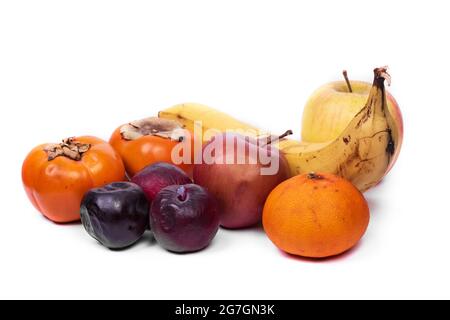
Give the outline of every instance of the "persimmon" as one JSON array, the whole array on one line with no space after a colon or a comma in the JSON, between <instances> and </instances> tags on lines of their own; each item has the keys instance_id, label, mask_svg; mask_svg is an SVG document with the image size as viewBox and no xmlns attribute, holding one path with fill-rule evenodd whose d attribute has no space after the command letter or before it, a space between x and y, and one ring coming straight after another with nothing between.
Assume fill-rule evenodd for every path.
<instances>
[{"instance_id":1,"label":"persimmon","mask_svg":"<svg viewBox=\"0 0 450 320\"><path fill-rule=\"evenodd\" d=\"M106 141L90 136L70 138L64 140L59 144L44 144L36 147L27 155L22 168L22 179L25 190L34 207L50 220L59 223L66 223L80 220L80 207L82 199L85 193L92 188L99 187L112 182L125 180L125 171L123 163L119 155Z\"/></svg>"},{"instance_id":2,"label":"persimmon","mask_svg":"<svg viewBox=\"0 0 450 320\"><path fill-rule=\"evenodd\" d=\"M266 201L263 212L263 223L264 229L271 241L280 249L290 254L313 258L322 258L340 254L350 249L361 239L367 228L369 221L369 210L368 205L361 192L348 181L335 175L324 173L312 173L296 176L287 180L276 187L270 194Z\"/></svg>"},{"instance_id":3,"label":"persimmon","mask_svg":"<svg viewBox=\"0 0 450 320\"><path fill-rule=\"evenodd\" d=\"M192 171L192 141L190 132L186 130L176 121L151 117L129 123L121 126L115 130L110 139L110 143L123 159L126 171L130 178L149 165L159 162L167 162L175 165L190 175ZM185 149L181 148L179 156L183 158L187 156L188 161L184 161L181 163L175 163L172 158L172 150L181 143L187 144L191 147ZM184 156L183 152L191 152Z\"/></svg>"}]
</instances>

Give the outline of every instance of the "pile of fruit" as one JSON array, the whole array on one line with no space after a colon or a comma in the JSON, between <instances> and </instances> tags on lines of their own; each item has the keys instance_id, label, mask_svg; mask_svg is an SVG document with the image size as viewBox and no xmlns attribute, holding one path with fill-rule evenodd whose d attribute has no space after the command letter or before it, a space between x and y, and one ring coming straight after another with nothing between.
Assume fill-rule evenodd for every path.
<instances>
[{"instance_id":1,"label":"pile of fruit","mask_svg":"<svg viewBox=\"0 0 450 320\"><path fill-rule=\"evenodd\" d=\"M287 138L291 130L280 136L273 136L211 108L197 104L181 104L159 112L158 116L124 124L113 133L109 142L90 136L69 138L57 144L43 144L32 150L24 161L22 173L23 184L29 198L37 210L50 220L59 223L66 223L80 220L89 235L108 248L119 249L128 247L135 243L150 229L160 246L172 252L194 252L207 247L221 227L232 229L248 228L262 222L266 234L277 247L288 253L305 257L320 258L341 254L354 246L364 234L369 222L369 207L361 192L377 185L390 170L398 157L403 139L403 126L401 114L396 101L385 89L384 82L391 80L385 68L376 68L373 84L347 80L330 83L317 90L307 102L303 117L301 142ZM240 150L244 156L240 158L236 156Z\"/></svg>"}]
</instances>

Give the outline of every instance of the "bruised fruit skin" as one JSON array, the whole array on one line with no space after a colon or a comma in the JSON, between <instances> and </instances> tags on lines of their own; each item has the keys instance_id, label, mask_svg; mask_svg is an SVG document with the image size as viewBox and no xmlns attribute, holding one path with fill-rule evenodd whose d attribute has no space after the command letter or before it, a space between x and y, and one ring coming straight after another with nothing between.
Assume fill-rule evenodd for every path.
<instances>
[{"instance_id":1,"label":"bruised fruit skin","mask_svg":"<svg viewBox=\"0 0 450 320\"><path fill-rule=\"evenodd\" d=\"M387 106L385 82L390 83L391 78L385 67L374 69L374 81L369 96L365 105L350 122L346 128L337 139L324 143L315 143L297 142L292 140L280 141L279 146L290 164L292 175L312 172L326 172L335 174L348 180L361 191L365 191L377 185L390 169L398 154L401 144L402 133L394 117Z\"/></svg>"},{"instance_id":2,"label":"bruised fruit skin","mask_svg":"<svg viewBox=\"0 0 450 320\"><path fill-rule=\"evenodd\" d=\"M23 185L28 196L35 208L51 221L59 223L68 223L80 220L80 204L85 193L92 188L99 187L108 183L125 180L125 169L121 158L107 142L93 136L84 136L65 139L59 144L43 144L33 149L28 155L23 164L22 173Z\"/></svg>"},{"instance_id":3,"label":"bruised fruit skin","mask_svg":"<svg viewBox=\"0 0 450 320\"><path fill-rule=\"evenodd\" d=\"M362 101L355 104L358 109L351 120L346 125L343 131L338 131L338 136L333 139L327 137L324 142L312 142L307 140L316 140L306 136L304 131L304 138L308 141L299 141L292 139L284 139L274 144L283 154L289 165L291 176L307 173L312 171L333 173L351 181L360 191L365 191L377 185L390 170L398 156L402 145L403 129L399 109L393 110L389 106L390 97L385 90L384 81L390 82L390 77L385 66L374 70L374 80L369 92ZM244 132L251 131L256 134L260 131L222 112L203 105L193 104L183 104L159 112L159 116L168 119L177 119L187 128L195 128L195 121L201 120L204 129L214 128L216 132L225 132L229 129L239 129ZM312 120L313 116L308 116L311 126L319 129L314 132L321 132L321 125L324 124L324 130L334 125L330 123L324 123L320 120ZM346 84L342 81L340 92L346 88ZM209 140L209 135L203 135L204 142ZM320 110L321 103L315 106ZM340 106L346 106L346 102ZM334 97L333 93L328 96Z\"/></svg>"},{"instance_id":4,"label":"bruised fruit skin","mask_svg":"<svg viewBox=\"0 0 450 320\"><path fill-rule=\"evenodd\" d=\"M323 143L334 140L340 136L340 135L365 104L372 88L372 84L367 82L359 81L348 81L353 92L350 92L348 86L345 81L335 81L324 85L316 90L307 101L304 109L302 121L302 140L306 142L319 143ZM394 97L386 90L386 95L387 109L392 115L393 121L399 131L397 145L387 172L393 167L399 155L403 139L403 120L400 108Z\"/></svg>"},{"instance_id":5,"label":"bruised fruit skin","mask_svg":"<svg viewBox=\"0 0 450 320\"><path fill-rule=\"evenodd\" d=\"M190 133L186 130L176 121L156 118L147 118L122 125L115 130L110 139L110 143L123 159L127 173L131 177L147 166L159 162L163 162L172 163L172 150L180 144L188 144L192 146L193 140ZM192 161L185 163L177 164L178 167L189 174L192 172ZM192 147L185 148L186 152L194 149ZM184 156L184 150L182 150L179 156ZM191 153L187 158L191 158Z\"/></svg>"},{"instance_id":6,"label":"bruised fruit skin","mask_svg":"<svg viewBox=\"0 0 450 320\"><path fill-rule=\"evenodd\" d=\"M169 163L161 162L148 166L136 174L131 180L134 184L135 183L141 187L145 193L149 201L152 202L161 189L171 185L178 185L191 184L192 181L183 170Z\"/></svg>"},{"instance_id":7,"label":"bruised fruit skin","mask_svg":"<svg viewBox=\"0 0 450 320\"><path fill-rule=\"evenodd\" d=\"M105 246L111 249L121 249L129 246L133 244L141 238L148 226L148 221L149 203L143 191L138 185L128 182L116 182L103 187L90 190L83 199L80 211L82 222L88 234Z\"/></svg>"},{"instance_id":8,"label":"bruised fruit skin","mask_svg":"<svg viewBox=\"0 0 450 320\"><path fill-rule=\"evenodd\" d=\"M174 185L164 188L159 192L151 206L150 217L150 222L155 238L160 245L169 251L180 253L194 252L205 248L212 240L218 231L219 223L219 210L216 201L206 190L199 186L194 184L186 185Z\"/></svg>"},{"instance_id":9,"label":"bruised fruit skin","mask_svg":"<svg viewBox=\"0 0 450 320\"><path fill-rule=\"evenodd\" d=\"M350 182L331 174L317 173L296 176L284 182L272 191L267 200L264 208L263 219L264 230L272 242L280 249L290 254L313 258L322 258L340 254L350 249L359 241L366 231L369 221L369 209L366 201L360 192Z\"/></svg>"}]
</instances>

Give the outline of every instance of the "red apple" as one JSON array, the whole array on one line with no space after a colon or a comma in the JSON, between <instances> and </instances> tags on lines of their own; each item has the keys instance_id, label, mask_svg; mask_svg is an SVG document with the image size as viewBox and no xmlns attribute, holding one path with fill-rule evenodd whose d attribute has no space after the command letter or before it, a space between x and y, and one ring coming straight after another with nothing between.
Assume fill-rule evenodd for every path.
<instances>
[{"instance_id":1,"label":"red apple","mask_svg":"<svg viewBox=\"0 0 450 320\"><path fill-rule=\"evenodd\" d=\"M284 157L276 148L246 136L229 133L217 135L203 147L203 163L194 165L193 177L196 183L206 188L217 199L221 214L221 226L232 229L243 228L253 226L261 220L263 206L268 195L275 187L289 177L289 167Z\"/></svg>"}]
</instances>

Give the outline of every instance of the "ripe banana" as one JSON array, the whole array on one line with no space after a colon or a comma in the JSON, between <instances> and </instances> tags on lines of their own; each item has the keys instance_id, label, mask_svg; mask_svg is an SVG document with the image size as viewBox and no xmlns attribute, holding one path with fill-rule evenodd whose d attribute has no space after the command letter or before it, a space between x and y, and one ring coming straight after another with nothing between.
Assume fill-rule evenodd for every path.
<instances>
[{"instance_id":1,"label":"ripe banana","mask_svg":"<svg viewBox=\"0 0 450 320\"><path fill-rule=\"evenodd\" d=\"M378 68L373 71L375 75L373 85L366 104L337 139L323 143L309 143L286 139L279 140L277 146L285 156L288 161L292 175L313 172L324 172L333 173L343 177L352 182L359 190L364 191L376 185L384 177L387 172L399 140L399 129L387 107L386 95L384 81L390 79L385 68ZM227 130L253 130L258 133L258 129L221 112L203 105L195 104L181 104L159 112L159 117L178 121L188 129L193 131L196 121L202 121L203 130L213 129L223 132Z\"/></svg>"},{"instance_id":2,"label":"ripe banana","mask_svg":"<svg viewBox=\"0 0 450 320\"><path fill-rule=\"evenodd\" d=\"M251 134L253 132L255 135L262 131L260 129L240 121L222 112L202 104L192 103L184 103L166 109L158 113L158 117L177 121L183 125L183 127L194 133L196 122L201 125L202 132L204 133L210 130L215 131L218 133L224 132L227 130L235 131L240 130L245 130L247 134ZM211 139L208 135L204 134L201 138L203 142L207 142Z\"/></svg>"}]
</instances>

